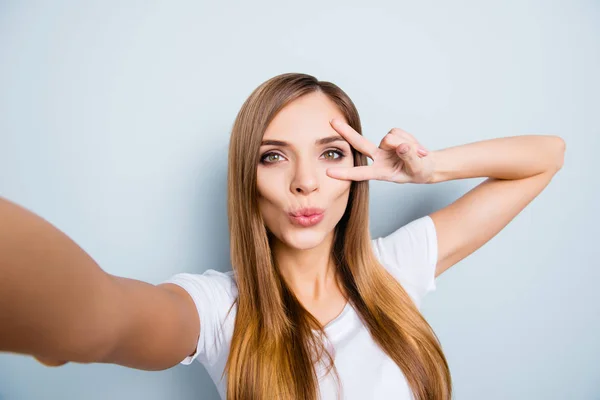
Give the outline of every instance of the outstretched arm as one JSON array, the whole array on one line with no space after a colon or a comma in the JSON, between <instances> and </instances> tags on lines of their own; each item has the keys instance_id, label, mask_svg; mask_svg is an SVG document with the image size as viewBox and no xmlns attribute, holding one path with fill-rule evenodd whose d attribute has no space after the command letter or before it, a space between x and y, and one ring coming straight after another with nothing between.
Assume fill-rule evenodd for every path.
<instances>
[{"instance_id":1,"label":"outstretched arm","mask_svg":"<svg viewBox=\"0 0 600 400\"><path fill-rule=\"evenodd\" d=\"M48 366L58 366L70 361L82 363L104 362L145 370L165 369L175 365L195 349L200 329L197 313L192 299L181 288L167 284L155 286L145 282L106 274L92 258L65 234L37 215L0 197L0 352L10 352L31 355Z\"/></svg>"}]
</instances>

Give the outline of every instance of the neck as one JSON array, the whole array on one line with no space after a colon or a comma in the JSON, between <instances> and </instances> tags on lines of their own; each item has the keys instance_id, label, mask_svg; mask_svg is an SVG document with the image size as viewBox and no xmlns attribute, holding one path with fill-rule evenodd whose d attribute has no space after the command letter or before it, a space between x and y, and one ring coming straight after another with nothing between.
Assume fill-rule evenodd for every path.
<instances>
[{"instance_id":1,"label":"neck","mask_svg":"<svg viewBox=\"0 0 600 400\"><path fill-rule=\"evenodd\" d=\"M303 250L290 247L276 239L273 245L273 256L286 283L298 298L306 302L316 302L327 299L335 291L339 291L336 279L336 267L332 257L333 231L320 244L313 248Z\"/></svg>"}]
</instances>

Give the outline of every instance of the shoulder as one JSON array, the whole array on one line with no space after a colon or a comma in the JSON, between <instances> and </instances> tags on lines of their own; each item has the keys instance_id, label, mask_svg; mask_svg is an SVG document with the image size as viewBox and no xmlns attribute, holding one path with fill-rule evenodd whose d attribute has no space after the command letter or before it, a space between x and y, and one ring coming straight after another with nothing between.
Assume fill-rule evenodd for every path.
<instances>
[{"instance_id":1,"label":"shoulder","mask_svg":"<svg viewBox=\"0 0 600 400\"><path fill-rule=\"evenodd\" d=\"M234 305L238 292L234 271L222 272L210 269L200 274L186 273L179 273L162 282L175 284L185 289L194 302L198 313L200 324L200 333L196 351L194 355L183 360L182 364L188 365L197 358L208 367L215 364L228 346L232 335L235 318L236 307Z\"/></svg>"},{"instance_id":2,"label":"shoulder","mask_svg":"<svg viewBox=\"0 0 600 400\"><path fill-rule=\"evenodd\" d=\"M234 271L221 272L213 269L209 269L200 274L188 273L179 273L171 277L162 283L173 283L181 286L193 295L202 293L208 295L215 295L217 299L222 300L230 299L234 301L238 294L237 285L235 278Z\"/></svg>"},{"instance_id":3,"label":"shoulder","mask_svg":"<svg viewBox=\"0 0 600 400\"><path fill-rule=\"evenodd\" d=\"M372 240L373 251L382 265L398 280L409 293L417 305L420 306L422 299L427 293L436 289L435 280L435 271L437 263L438 251L436 229L431 216L427 215L412 221L389 234Z\"/></svg>"}]
</instances>

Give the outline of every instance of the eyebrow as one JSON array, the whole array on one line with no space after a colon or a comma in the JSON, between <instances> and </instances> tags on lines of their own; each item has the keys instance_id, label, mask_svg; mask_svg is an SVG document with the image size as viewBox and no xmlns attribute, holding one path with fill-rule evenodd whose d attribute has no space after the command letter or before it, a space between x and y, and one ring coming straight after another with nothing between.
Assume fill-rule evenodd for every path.
<instances>
[{"instance_id":1,"label":"eyebrow","mask_svg":"<svg viewBox=\"0 0 600 400\"><path fill-rule=\"evenodd\" d=\"M345 142L347 142L343 137L339 136L329 136L331 137L327 137L316 140L314 144L319 145L327 144L338 141ZM263 140L261 144L261 146L268 145L272 145L286 147L290 145L287 142L278 140Z\"/></svg>"}]
</instances>

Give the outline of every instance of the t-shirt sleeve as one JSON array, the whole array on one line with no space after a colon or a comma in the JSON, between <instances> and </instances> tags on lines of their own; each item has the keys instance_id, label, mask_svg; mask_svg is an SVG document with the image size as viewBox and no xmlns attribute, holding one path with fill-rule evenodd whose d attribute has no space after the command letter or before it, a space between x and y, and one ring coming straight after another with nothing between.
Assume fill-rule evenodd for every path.
<instances>
[{"instance_id":1,"label":"t-shirt sleeve","mask_svg":"<svg viewBox=\"0 0 600 400\"><path fill-rule=\"evenodd\" d=\"M229 328L232 328L234 312L227 314L237 295L237 291L232 278L232 271L225 273L210 269L201 274L179 273L160 283L172 283L184 288L194 301L200 321L200 332L196 349L194 354L185 358L179 364L189 365L196 359L206 365L213 365L221 353L227 346Z\"/></svg>"},{"instance_id":2,"label":"t-shirt sleeve","mask_svg":"<svg viewBox=\"0 0 600 400\"><path fill-rule=\"evenodd\" d=\"M372 240L373 248L376 255L385 268L397 279L412 298L419 309L421 306L422 300L426 294L436 289L435 278L435 271L437 263L438 251L436 228L430 216L426 215L411 222L401 227L387 236Z\"/></svg>"}]
</instances>

